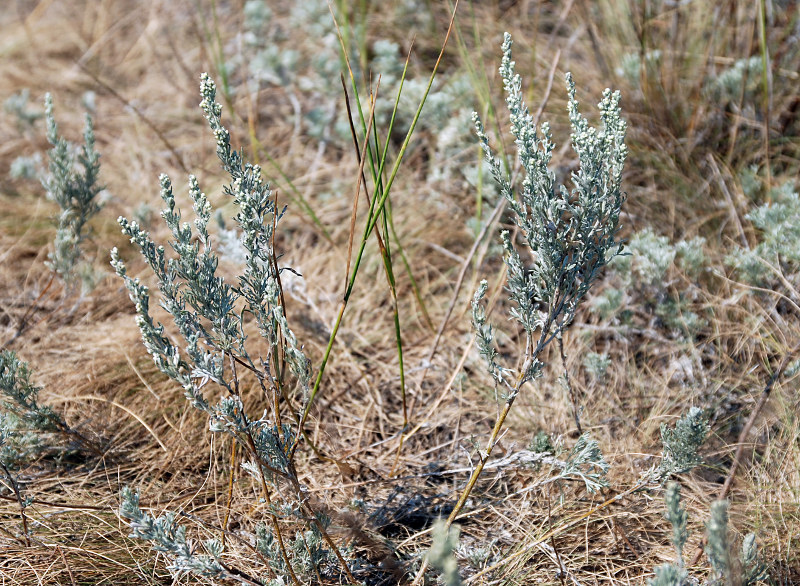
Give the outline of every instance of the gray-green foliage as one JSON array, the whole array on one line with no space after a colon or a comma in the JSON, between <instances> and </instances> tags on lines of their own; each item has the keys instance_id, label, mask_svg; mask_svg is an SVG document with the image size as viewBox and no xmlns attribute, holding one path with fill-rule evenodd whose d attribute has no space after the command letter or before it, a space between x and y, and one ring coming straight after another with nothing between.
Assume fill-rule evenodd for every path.
<instances>
[{"instance_id":1,"label":"gray-green foliage","mask_svg":"<svg viewBox=\"0 0 800 586\"><path fill-rule=\"evenodd\" d=\"M556 450L550 435L543 430L539 430L532 439L528 446L528 450L537 454L556 454Z\"/></svg>"},{"instance_id":2,"label":"gray-green foliage","mask_svg":"<svg viewBox=\"0 0 800 586\"><path fill-rule=\"evenodd\" d=\"M671 296L668 296L655 306L655 313L660 319L664 326L673 331L680 332L690 339L700 332L707 325L707 321L691 309L692 305L686 298L684 294L679 293Z\"/></svg>"},{"instance_id":3,"label":"gray-green foliage","mask_svg":"<svg viewBox=\"0 0 800 586\"><path fill-rule=\"evenodd\" d=\"M673 529L672 542L676 550L677 558L682 566L682 557L684 547L688 538L687 521L688 517L686 511L681 505L680 484L673 481L668 483L666 490L665 499L667 508L667 512L666 516Z\"/></svg>"},{"instance_id":4,"label":"gray-green foliage","mask_svg":"<svg viewBox=\"0 0 800 586\"><path fill-rule=\"evenodd\" d=\"M736 104L743 100L751 101L758 90L762 80L763 62L761 56L756 55L752 57L740 59L734 62L733 65L722 71L715 77L710 78L707 82L705 90L708 98L716 103L732 103Z\"/></svg>"},{"instance_id":5,"label":"gray-green foliage","mask_svg":"<svg viewBox=\"0 0 800 586\"><path fill-rule=\"evenodd\" d=\"M667 237L658 235L649 227L632 235L626 249L631 254L617 257L612 265L626 284L638 287L648 286L657 287L664 281L671 266L676 263L691 277L697 277L705 267L707 260L704 253L705 238L697 237L687 240L681 240L672 245Z\"/></svg>"},{"instance_id":6,"label":"gray-green foliage","mask_svg":"<svg viewBox=\"0 0 800 586\"><path fill-rule=\"evenodd\" d=\"M443 521L437 521L433 528L432 535L432 544L427 554L427 558L431 565L441 573L443 583L447 586L457 586L461 584L461 579L459 573L457 560L455 559L454 552L458 548L459 534L459 529L457 526L448 528Z\"/></svg>"},{"instance_id":7,"label":"gray-green foliage","mask_svg":"<svg viewBox=\"0 0 800 586\"><path fill-rule=\"evenodd\" d=\"M6 350L0 353L0 392L2 392L2 407L9 423L8 415L12 416L18 429L22 430L51 432L64 429L66 425L51 407L39 404L38 395L41 389L33 384L30 379L31 371L27 363L20 361L14 352Z\"/></svg>"},{"instance_id":8,"label":"gray-green foliage","mask_svg":"<svg viewBox=\"0 0 800 586\"><path fill-rule=\"evenodd\" d=\"M332 552L326 546L317 525L311 525L309 529L303 532L297 530L292 538L284 535L288 555L293 568L298 574L312 576L319 572L324 574L326 568L335 567L336 559ZM259 553L267 559L270 567L280 578L270 584L280 585L285 584L280 577L288 575L288 567L274 534L265 524L261 523L256 525L255 546ZM320 514L317 518L320 525L327 528L330 522L327 517Z\"/></svg>"},{"instance_id":9,"label":"gray-green foliage","mask_svg":"<svg viewBox=\"0 0 800 586\"><path fill-rule=\"evenodd\" d=\"M659 284L664 278L676 256L676 250L670 243L667 237L658 235L649 227L632 236L627 246L630 255L621 257L615 261L615 267L623 276L641 286L653 286Z\"/></svg>"},{"instance_id":10,"label":"gray-green foliage","mask_svg":"<svg viewBox=\"0 0 800 586\"><path fill-rule=\"evenodd\" d=\"M27 457L39 454L56 452L62 448L85 450L99 456L105 452L95 441L89 439L77 430L69 426L65 419L51 407L40 403L39 398L40 387L34 385L31 380L32 371L27 363L20 360L13 351L6 350L0 352L0 428L6 432L6 444L2 451L2 460L6 465L15 467ZM67 444L62 443L64 439L70 440Z\"/></svg>"},{"instance_id":11,"label":"gray-green foliage","mask_svg":"<svg viewBox=\"0 0 800 586\"><path fill-rule=\"evenodd\" d=\"M97 454L102 453L96 446L67 424L63 418L50 407L40 403L38 395L41 389L31 382L31 371L27 363L21 361L13 351L3 349L0 353L0 469L8 482L3 484L12 490L20 507L25 543L30 541L30 529L26 519L25 510L33 501L33 497L22 494L22 487L15 475L14 470L22 467L26 460L46 452L51 452L59 448L58 435L76 440L79 445Z\"/></svg>"},{"instance_id":12,"label":"gray-green foliage","mask_svg":"<svg viewBox=\"0 0 800 586\"><path fill-rule=\"evenodd\" d=\"M49 173L41 180L48 198L57 203L60 209L53 252L48 255L49 261L48 266L69 284L74 282L78 263L82 255L81 246L89 236L88 221L101 209L96 197L104 188L97 183L100 167L100 156L95 149L95 139L92 118L86 113L84 133L84 145L78 148L59 135L58 128L53 115L52 97L48 93L45 98L45 113L48 140L53 148L48 152L49 162Z\"/></svg>"},{"instance_id":13,"label":"gray-green foliage","mask_svg":"<svg viewBox=\"0 0 800 586\"><path fill-rule=\"evenodd\" d=\"M685 276L693 280L701 276L708 263L704 252L705 238L697 237L672 243L667 237L658 235L649 227L634 234L627 245L628 255L616 257L611 267L627 291L627 295L618 289L610 288L592 300L592 309L604 318L612 318L623 304L639 301L652 307L664 326L670 330L679 332L687 337L692 338L706 325L706 321L693 310L692 301L697 297L697 287L691 283L686 288L680 279L668 279L672 267L680 268Z\"/></svg>"},{"instance_id":14,"label":"gray-green foliage","mask_svg":"<svg viewBox=\"0 0 800 586\"><path fill-rule=\"evenodd\" d=\"M591 299L590 306L591 311L597 314L603 319L609 319L613 317L622 306L625 298L625 294L622 290L612 287L608 287L599 294Z\"/></svg>"},{"instance_id":15,"label":"gray-green foliage","mask_svg":"<svg viewBox=\"0 0 800 586\"><path fill-rule=\"evenodd\" d=\"M781 270L794 275L800 268L800 197L790 181L771 191L772 202L757 207L746 216L759 232L760 242L752 248L737 247L726 259L744 281L757 286L769 286L773 281L777 281Z\"/></svg>"},{"instance_id":16,"label":"gray-green foliage","mask_svg":"<svg viewBox=\"0 0 800 586\"><path fill-rule=\"evenodd\" d=\"M317 570L335 562L335 556L326 548L321 534L316 525L312 525L310 529L303 532L297 531L292 539L284 536L292 565L296 572L310 576ZM271 567L279 576L288 574L288 568L282 555L276 538L266 525L259 523L256 527L256 536L255 545L257 550L268 560ZM319 516L318 520L322 526L327 527L330 520L323 516Z\"/></svg>"},{"instance_id":17,"label":"gray-green foliage","mask_svg":"<svg viewBox=\"0 0 800 586\"><path fill-rule=\"evenodd\" d=\"M473 115L477 133L494 177L512 212L525 246L519 248L508 232L503 232L502 238L508 272L507 288L512 304L510 315L525 331L525 362L520 373L516 374L500 365L492 343L492 332L482 311L480 302L487 288L482 282L473 302L473 323L478 333L479 351L486 357L491 375L514 395L524 382L540 375L544 365L539 358L542 349L574 320L576 309L608 261L621 253L622 245L618 238L620 208L624 200L621 185L622 170L628 152L624 143L626 124L620 117L619 94L606 90L599 105L602 127L594 129L579 112L571 75L567 74L568 110L572 131L572 146L580 161L579 169L572 173L572 188L556 184L555 174L548 166L555 146L551 139L549 126L546 122L537 130L522 97L521 81L511 57L511 37L506 33L503 44L503 58L500 70L506 92L506 99L520 164L524 176L521 187L515 189L493 153L487 136L477 114Z\"/></svg>"},{"instance_id":18,"label":"gray-green foliage","mask_svg":"<svg viewBox=\"0 0 800 586\"><path fill-rule=\"evenodd\" d=\"M679 420L673 429L663 423L661 427L662 453L662 460L654 474L655 478L665 481L672 475L685 473L702 463L702 459L697 452L704 442L709 430L709 427L701 409L693 406L686 415Z\"/></svg>"},{"instance_id":19,"label":"gray-green foliage","mask_svg":"<svg viewBox=\"0 0 800 586\"><path fill-rule=\"evenodd\" d=\"M759 557L755 537L752 533L745 536L739 558L734 564L729 537L728 502L724 500L712 502L709 519L706 524L707 538L705 549L712 571L708 580L704 583L708 586L721 586L725 584L740 584L744 586L753 586L769 578L768 568ZM655 577L648 580L648 586L685 586L701 583L695 578L690 576L684 564L683 555L684 548L689 536L687 529L687 513L681 504L680 485L674 481L667 485L665 497L667 510L666 517L672 528L672 542L676 550L676 558L673 563L663 564L655 569Z\"/></svg>"},{"instance_id":20,"label":"gray-green foliage","mask_svg":"<svg viewBox=\"0 0 800 586\"><path fill-rule=\"evenodd\" d=\"M317 564L330 553L317 545L326 525L310 508L290 458L299 431L287 423L286 403L292 400L306 401L312 368L286 319L281 293L279 257L273 247L274 231L284 212L275 208L274 195L262 177L260 168L244 161L240 153L232 148L229 133L221 123L222 107L215 100L217 87L205 73L201 81L202 109L216 140L218 158L231 181L222 190L238 209L233 218L243 258L240 273L234 282L228 282L218 270L218 238L209 231L213 208L193 175L189 179L189 193L195 212L194 226L182 220L168 176L161 175L161 195L166 207L161 214L172 235L168 244L171 254L136 223L120 217L122 231L137 246L158 281L161 305L170 315L182 340L182 347L167 336L163 325L154 321L150 308L150 290L138 279L129 276L116 248L111 253L113 267L124 281L134 303L143 342L159 369L178 383L191 404L208 415L211 432L229 434L239 442L247 456L242 467L255 478L264 491L276 491L282 502L274 504L285 508L284 519L292 518L308 528L298 543L307 552L310 540L316 543L309 558L290 551L279 551L284 565L291 563L297 573L308 573L308 564ZM176 557L177 568L206 573L220 570L209 559L193 566L183 552L182 537L166 518L162 540L156 522L137 514L129 493L122 500L132 505L121 513L143 526L133 534L152 541ZM255 417L247 412L240 394L241 378L250 377L260 388L272 408ZM246 322L252 322L268 348L254 355L246 333ZM208 396L209 382L222 394L216 402ZM272 530L277 530L278 518L272 513ZM177 540L173 548L166 541L174 535Z\"/></svg>"},{"instance_id":21,"label":"gray-green foliage","mask_svg":"<svg viewBox=\"0 0 800 586\"><path fill-rule=\"evenodd\" d=\"M755 534L749 532L744 538L742 542L742 550L740 560L740 565L743 579L742 582L747 586L761 582L768 581L770 576L768 566L760 556L758 552L758 548Z\"/></svg>"},{"instance_id":22,"label":"gray-green foliage","mask_svg":"<svg viewBox=\"0 0 800 586\"><path fill-rule=\"evenodd\" d=\"M158 517L142 512L139 505L139 495L126 486L122 491L119 512L121 516L128 520L132 531L131 537L150 541L153 550L169 554L170 568L179 574L189 572L208 577L238 579L219 562L222 551L221 543L213 539L204 542L206 554L197 553L187 541L185 527L176 523L175 514L170 512Z\"/></svg>"},{"instance_id":23,"label":"gray-green foliage","mask_svg":"<svg viewBox=\"0 0 800 586\"><path fill-rule=\"evenodd\" d=\"M608 369L611 364L611 358L605 353L588 352L585 356L583 361L583 365L587 372L594 381L602 381L606 376Z\"/></svg>"},{"instance_id":24,"label":"gray-green foliage","mask_svg":"<svg viewBox=\"0 0 800 586\"><path fill-rule=\"evenodd\" d=\"M17 156L12 162L9 169L9 176L13 179L34 179L39 176L42 163L41 153L36 153L31 156Z\"/></svg>"},{"instance_id":25,"label":"gray-green foliage","mask_svg":"<svg viewBox=\"0 0 800 586\"><path fill-rule=\"evenodd\" d=\"M671 564L665 563L655 569L655 577L648 580L648 586L684 586L692 583L688 581L688 573L684 568Z\"/></svg>"},{"instance_id":26,"label":"gray-green foliage","mask_svg":"<svg viewBox=\"0 0 800 586\"><path fill-rule=\"evenodd\" d=\"M708 539L705 550L712 568L714 575L717 580L721 580L730 570L728 531L728 503L724 500L720 500L712 503L710 513L710 517L706 525Z\"/></svg>"},{"instance_id":27,"label":"gray-green foliage","mask_svg":"<svg viewBox=\"0 0 800 586\"><path fill-rule=\"evenodd\" d=\"M596 440L590 438L589 433L585 433L580 436L570 452L558 477L577 479L583 481L587 490L591 493L597 492L601 489L608 486L606 475L610 467L605 460Z\"/></svg>"},{"instance_id":28,"label":"gray-green foliage","mask_svg":"<svg viewBox=\"0 0 800 586\"><path fill-rule=\"evenodd\" d=\"M265 0L248 0L244 6L244 29L240 44L246 48L246 58L238 53L226 65L231 69L238 69L247 79L251 91L255 92L264 85L280 86L287 94L294 110L294 120L297 130L302 127L309 136L324 142L330 138L341 93L339 43L327 3L321 0L293 3L288 21L292 41L288 43L287 28L275 19L273 10ZM358 62L355 44L351 48L354 65ZM313 104L309 109L303 110L305 104ZM349 140L349 130L345 137Z\"/></svg>"},{"instance_id":29,"label":"gray-green foliage","mask_svg":"<svg viewBox=\"0 0 800 586\"><path fill-rule=\"evenodd\" d=\"M703 270L706 266L707 260L704 252L705 238L697 236L689 240L681 240L675 244L676 253L679 265L686 273L690 278L696 278Z\"/></svg>"},{"instance_id":30,"label":"gray-green foliage","mask_svg":"<svg viewBox=\"0 0 800 586\"><path fill-rule=\"evenodd\" d=\"M520 463L538 470L543 464L558 472L541 483L546 484L563 480L579 481L583 483L588 492L595 493L601 489L608 486L606 475L610 468L603 455L596 440L592 439L588 433L583 433L566 455L561 438L552 439L543 431L539 431L529 444L527 450L522 450L500 460L494 464L513 461Z\"/></svg>"},{"instance_id":31,"label":"gray-green foliage","mask_svg":"<svg viewBox=\"0 0 800 586\"><path fill-rule=\"evenodd\" d=\"M712 502L709 520L706 524L707 534L707 542L705 550L712 568L712 575L708 582L710 586L729 584L740 584L744 586L750 586L769 579L768 567L760 560L754 533L747 534L743 540L741 552L737 561L731 547L728 525L728 502L723 500Z\"/></svg>"},{"instance_id":32,"label":"gray-green foliage","mask_svg":"<svg viewBox=\"0 0 800 586\"><path fill-rule=\"evenodd\" d=\"M284 339L287 361L303 389L308 386L310 367L286 321L279 297L278 270L272 245L273 228L282 214L276 210L272 193L262 178L260 168L243 161L239 153L231 148L229 134L221 123L221 106L215 102L215 84L204 74L201 86L202 107L216 138L218 156L231 181L223 190L240 209L233 219L243 236L242 245L246 251L246 263L236 285L229 284L217 273L218 259L208 227L212 210L195 177L191 175L189 194L194 203L196 234L188 222L181 223L181 213L176 207L170 178L161 175L161 196L167 206L162 215L173 236L170 246L177 256L168 259L165 247L157 244L137 224L121 217L119 221L124 233L136 244L158 279L162 305L171 315L186 345L185 352L188 361L182 358L180 351L163 333L163 326L154 324L149 309L149 289L138 280L130 278L115 248L112 252L112 264L125 282L137 309L137 320L145 345L160 369L179 383L194 406L210 414L215 430L241 434L255 424L244 417L237 391L229 379L236 358L244 369L256 370L257 361L246 349L243 322L245 314L254 317L262 337L268 341L274 357ZM215 406L207 402L202 389L209 380L220 385L228 395ZM275 382L278 374L268 369L261 382Z\"/></svg>"},{"instance_id":33,"label":"gray-green foliage","mask_svg":"<svg viewBox=\"0 0 800 586\"><path fill-rule=\"evenodd\" d=\"M36 121L42 117L42 111L29 108L30 92L29 88L25 88L13 94L6 99L3 104L3 108L5 112L13 116L19 130L22 131L33 126Z\"/></svg>"},{"instance_id":34,"label":"gray-green foliage","mask_svg":"<svg viewBox=\"0 0 800 586\"><path fill-rule=\"evenodd\" d=\"M616 71L617 75L624 77L632 86L639 88L641 83L642 75L642 57L639 52L632 52L622 56L620 65ZM662 62L662 51L657 50L650 50L645 53L644 58L647 76L650 77L657 74Z\"/></svg>"}]
</instances>

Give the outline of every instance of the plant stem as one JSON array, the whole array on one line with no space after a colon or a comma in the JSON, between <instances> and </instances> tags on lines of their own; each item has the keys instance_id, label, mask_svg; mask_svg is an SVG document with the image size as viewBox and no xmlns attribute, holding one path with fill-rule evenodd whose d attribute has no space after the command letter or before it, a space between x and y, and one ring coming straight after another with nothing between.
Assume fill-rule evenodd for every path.
<instances>
[{"instance_id":1,"label":"plant stem","mask_svg":"<svg viewBox=\"0 0 800 586\"><path fill-rule=\"evenodd\" d=\"M297 586L301 586L301 583L296 576L286 549L280 528L278 520L275 514L270 510L269 515L280 550L293 582ZM272 502L264 473L252 435L248 430L247 435L248 445L253 454L256 461L259 465L259 478L261 482L263 495L267 506L271 508Z\"/></svg>"},{"instance_id":2,"label":"plant stem","mask_svg":"<svg viewBox=\"0 0 800 586\"><path fill-rule=\"evenodd\" d=\"M25 542L26 547L31 547L27 518L25 511L26 506L20 493L18 484L4 463L0 463L0 466L7 477L8 478L17 501L20 508L20 515L22 523Z\"/></svg>"},{"instance_id":3,"label":"plant stem","mask_svg":"<svg viewBox=\"0 0 800 586\"><path fill-rule=\"evenodd\" d=\"M582 427L580 421L580 414L578 401L571 383L567 366L566 358L563 341L563 335L558 335L557 338L562 365L564 369L564 379L572 406L573 416L579 436L583 434Z\"/></svg>"}]
</instances>

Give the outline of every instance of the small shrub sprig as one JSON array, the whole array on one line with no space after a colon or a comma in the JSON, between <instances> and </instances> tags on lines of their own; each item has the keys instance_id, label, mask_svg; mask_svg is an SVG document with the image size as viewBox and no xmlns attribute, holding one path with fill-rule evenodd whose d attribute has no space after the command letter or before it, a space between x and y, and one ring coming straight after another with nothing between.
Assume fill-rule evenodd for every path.
<instances>
[{"instance_id":1,"label":"small shrub sprig","mask_svg":"<svg viewBox=\"0 0 800 586\"><path fill-rule=\"evenodd\" d=\"M102 457L104 453L101 448L67 423L64 418L49 406L40 404L38 395L41 388L34 385L30 379L32 373L28 363L21 361L13 351L6 350L0 352L0 407L2 407L3 427L9 435L18 439L20 445L24 444L27 451L39 451L53 447L52 442L41 442L36 434L49 433L57 433L74 441L82 448Z\"/></svg>"},{"instance_id":2,"label":"small shrub sprig","mask_svg":"<svg viewBox=\"0 0 800 586\"><path fill-rule=\"evenodd\" d=\"M518 371L501 365L493 341L493 329L487 322L482 302L488 284L483 280L473 300L473 320L479 349L495 382L504 389L505 403L481 459L450 517L450 523L463 506L498 438L505 419L523 384L540 376L545 365L540 358L543 350L571 324L579 305L607 262L622 252L622 243L618 240L619 216L624 197L621 191L621 175L627 151L624 143L626 124L620 117L619 94L606 91L600 104L602 129L593 129L579 112L572 76L567 73L568 109L572 130L572 145L580 161L580 169L572 174L573 189L555 183L555 173L548 168L554 148L548 123L543 124L538 132L522 97L521 81L511 57L511 36L506 34L502 45L503 57L500 69L520 164L525 174L521 187L515 191L492 150L480 119L473 115L476 131L495 179L512 212L526 248L520 251L507 230L502 233L509 297L512 303L511 316L524 330L524 359Z\"/></svg>"},{"instance_id":3,"label":"small shrub sprig","mask_svg":"<svg viewBox=\"0 0 800 586\"><path fill-rule=\"evenodd\" d=\"M709 519L706 524L707 538L706 552L712 571L711 576L703 583L709 586L720 586L724 584L741 584L745 586L752 586L769 578L768 568L759 558L755 535L751 533L747 534L742 543L741 553L738 560L733 559L728 533L728 503L725 499L712 502ZM684 564L683 551L689 535L687 529L687 514L681 503L680 486L677 482L670 482L667 486L665 498L667 508L666 517L671 524L673 533L672 542L676 550L676 562L663 564L655 569L655 576L647 581L649 586L680 586L702 583L695 578L690 576Z\"/></svg>"},{"instance_id":4,"label":"small shrub sprig","mask_svg":"<svg viewBox=\"0 0 800 586\"><path fill-rule=\"evenodd\" d=\"M486 361L488 372L502 391L504 402L484 451L479 452L479 461L446 522L448 528L465 505L498 440L506 418L524 384L541 376L545 365L541 358L543 351L554 339L558 339L573 321L578 307L607 263L622 252L622 243L618 238L620 209L625 198L621 190L622 171L627 154L625 143L626 123L620 118L619 93L606 90L599 105L602 127L595 130L580 113L572 77L568 72L566 79L572 145L581 165L572 175L572 189L555 183L555 174L549 167L555 146L547 122L537 129L523 100L521 78L516 72L511 50L512 36L506 32L502 46L503 56L499 71L503 80L512 131L524 176L520 189L515 189L489 144L489 140L477 113L473 113L475 129L493 176L509 206L525 246L520 250L508 230L501 233L507 271L507 289L512 306L509 313L524 331L524 350L519 370L503 366L494 344L494 334L482 305L488 286L485 280L481 282L472 302L472 319L479 351ZM587 457L600 455L584 438ZM425 569L424 565L415 582L420 581ZM578 419L577 405L574 415Z\"/></svg>"},{"instance_id":5,"label":"small shrub sprig","mask_svg":"<svg viewBox=\"0 0 800 586\"><path fill-rule=\"evenodd\" d=\"M41 389L33 384L30 379L31 372L27 363L20 361L14 351L1 351L0 356L0 389L3 401L2 405L5 412L13 414L19 422L20 427L47 432L57 431L66 427L66 423L49 407L38 403L38 394Z\"/></svg>"},{"instance_id":6,"label":"small shrub sprig","mask_svg":"<svg viewBox=\"0 0 800 586\"><path fill-rule=\"evenodd\" d=\"M441 582L447 586L460 586L461 582L457 561L454 555L454 551L458 548L459 535L460 531L458 527L448 527L443 521L437 521L433 527L432 536L432 544L427 554L426 558L434 568L441 572Z\"/></svg>"},{"instance_id":7,"label":"small shrub sprig","mask_svg":"<svg viewBox=\"0 0 800 586\"><path fill-rule=\"evenodd\" d=\"M209 540L204 543L208 555L195 553L186 540L186 528L177 524L173 512L156 518L142 512L139 506L139 496L128 487L122 489L120 508L120 514L129 520L133 537L150 541L154 550L169 554L171 561L170 569L177 573L191 572L201 576L216 578L236 578L218 560L222 551L222 544L216 540Z\"/></svg>"},{"instance_id":8,"label":"small shrub sprig","mask_svg":"<svg viewBox=\"0 0 800 586\"><path fill-rule=\"evenodd\" d=\"M0 469L19 505L25 543L30 546L30 535L25 510L33 501L33 497L23 495L21 485L14 472L27 459L34 455L52 451L56 446L54 434L70 440L71 448L77 446L100 457L104 456L103 450L96 444L68 425L62 416L50 407L39 402L38 395L41 389L30 382L31 372L28 364L20 360L12 350L0 351Z\"/></svg>"},{"instance_id":9,"label":"small shrub sprig","mask_svg":"<svg viewBox=\"0 0 800 586\"><path fill-rule=\"evenodd\" d=\"M311 508L307 494L301 485L290 454L298 436L298 407L290 407L287 420L286 406L307 401L311 367L286 318L277 256L273 246L275 229L285 210L277 210L274 195L262 178L261 168L244 161L240 153L231 147L229 133L221 123L222 107L216 100L216 85L205 73L201 79L201 108L215 137L218 157L231 182L222 189L239 208L233 219L242 235L241 244L245 252L244 267L234 286L217 273L219 259L208 227L213 209L194 176L189 177L189 191L195 213L194 230L177 209L170 179L161 175L161 196L167 207L161 214L173 236L169 244L176 257L168 258L166 247L156 244L138 224L119 217L123 233L137 246L158 281L162 307L170 314L185 345L182 351L165 333L163 325L154 321L150 312L150 290L138 280L129 276L116 248L111 251L112 265L125 284L135 305L143 343L160 370L179 383L192 406L208 414L211 432L230 434L244 449L248 459L242 467L260 483L262 496L268 507L273 542L282 560L281 572L271 569L273 576L289 574L294 584L301 584L301 570L291 552L298 541L285 538L281 524L302 524L329 547L313 560L314 572L320 572L320 558L337 563L349 578L353 580L345 560L327 533L319 514ZM253 378L271 407L258 418L247 413L241 395L244 376ZM250 315L269 348L265 356L252 355L246 343L245 320ZM172 534L168 530L157 535L135 529L134 534L149 539L178 559L185 552L175 532L174 548L166 543ZM120 514L136 523L148 520L136 514L138 507L130 491L124 494ZM210 560L188 561L175 562L178 569L202 573L217 568ZM206 384L214 383L223 394L215 404L207 395Z\"/></svg>"},{"instance_id":10,"label":"small shrub sprig","mask_svg":"<svg viewBox=\"0 0 800 586\"><path fill-rule=\"evenodd\" d=\"M57 220L57 230L54 250L49 255L48 267L61 277L68 285L73 285L76 278L76 270L82 254L81 246L89 236L87 222L101 209L96 197L105 188L98 183L100 167L100 156L95 147L95 137L91 115L86 114L84 132L84 145L79 149L58 134L58 129L54 118L52 97L48 93L45 98L45 116L48 140L53 147L49 152L49 174L41 180L48 198L58 204L61 210Z\"/></svg>"},{"instance_id":11,"label":"small shrub sprig","mask_svg":"<svg viewBox=\"0 0 800 586\"><path fill-rule=\"evenodd\" d=\"M670 428L666 425L661 425L661 438L663 447L661 464L651 474L653 479L665 482L671 475L686 473L702 463L702 459L697 452L703 444L710 429L701 409L697 407L691 407L688 413L677 422L674 428Z\"/></svg>"},{"instance_id":12,"label":"small shrub sprig","mask_svg":"<svg viewBox=\"0 0 800 586\"><path fill-rule=\"evenodd\" d=\"M83 293L93 289L99 279L88 263L81 262L83 255L82 246L91 234L87 223L101 210L97 195L105 188L98 184L101 157L95 148L95 139L92 118L86 113L84 132L84 145L79 148L59 135L53 112L52 96L48 93L45 97L45 118L47 130L47 138L53 148L48 151L48 172L37 171L38 162L33 159L26 161L18 159L12 172L31 177L38 173L48 199L54 201L60 208L56 221L56 233L53 249L45 263L52 272L38 299L20 318L15 334L0 347L4 350L25 332L38 302L50 288L58 277L64 282L64 293L68 296L75 291L77 282L81 281Z\"/></svg>"}]
</instances>

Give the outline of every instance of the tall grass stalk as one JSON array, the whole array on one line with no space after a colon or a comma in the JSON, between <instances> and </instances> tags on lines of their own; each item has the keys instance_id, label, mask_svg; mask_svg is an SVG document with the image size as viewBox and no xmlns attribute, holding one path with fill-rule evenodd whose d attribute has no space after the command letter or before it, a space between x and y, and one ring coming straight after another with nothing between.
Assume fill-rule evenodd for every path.
<instances>
[{"instance_id":1,"label":"tall grass stalk","mask_svg":"<svg viewBox=\"0 0 800 586\"><path fill-rule=\"evenodd\" d=\"M411 139L438 70L453 27L458 3L456 3L441 50L430 76L426 89L395 160L388 178L385 183L379 182L369 207L365 226L346 284L340 307L319 367L318 373L300 420L300 428L302 429L320 388L326 366L330 357L333 345L354 287L368 239L379 220L381 211L383 210ZM388 146L385 145L373 177L380 178L387 163ZM348 67L352 85L357 93L357 88L352 70ZM367 119L360 110L359 116L365 130L367 126ZM356 103L361 105L356 93ZM296 450L296 443L292 453Z\"/></svg>"}]
</instances>

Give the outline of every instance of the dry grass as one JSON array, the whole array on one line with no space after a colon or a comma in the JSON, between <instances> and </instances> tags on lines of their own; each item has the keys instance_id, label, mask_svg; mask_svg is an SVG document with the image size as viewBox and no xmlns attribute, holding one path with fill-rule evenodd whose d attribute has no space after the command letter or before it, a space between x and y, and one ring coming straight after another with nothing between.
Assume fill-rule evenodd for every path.
<instances>
[{"instance_id":1,"label":"dry grass","mask_svg":"<svg viewBox=\"0 0 800 586\"><path fill-rule=\"evenodd\" d=\"M632 148L625 184L629 194L624 224L633 231L649 226L674 240L702 234L713 271L692 279L673 267L668 288L690 294L690 306L709 321L692 341L662 325L645 293L632 292L628 327L583 310L565 341L573 383L584 401L584 422L612 465L607 494L591 496L575 483L532 488L551 473L509 466L486 473L463 516L460 561L463 577L520 552L482 581L515 584L643 584L656 565L673 559L660 491L633 494L532 548L539 537L632 486L660 452L658 429L696 404L710 411L713 434L704 451L708 465L682 479L691 532L689 556L698 549L709 507L730 469L738 435L774 368L800 338L796 288L753 294L727 278L722 259L733 242L756 240L744 217L750 206L737 174L751 164L771 165L774 185L798 170L797 68L773 71L770 110L727 111L699 95L712 69L760 50L750 22L750 2L713 2L728 24L675 7L647 20L623 2L496 2L461 5L460 34L447 52L441 76L453 76L472 64L500 106L499 41L503 29L515 35L515 54L535 111L556 58L556 83L544 111L559 146L568 142L561 72L574 71L583 103L591 104L607 84L621 88ZM234 475L228 547L239 568L256 574L260 562L243 543L263 514L254 485L231 464L229 440L211 436L205 420L155 368L141 345L127 294L111 274L87 297L65 299L58 284L45 290L49 275L44 263L54 231L48 219L55 211L36 184L7 176L12 159L47 149L42 124L20 129L12 115L2 114L0 127L0 343L12 338L24 316L29 327L9 346L33 366L44 402L60 410L69 424L108 447L105 461L75 454L32 462L19 472L26 493L36 498L28 513L34 531L31 547L21 543L18 506L5 488L0 495L0 569L4 584L173 584L163 558L133 539L116 513L121 485L139 486L143 505L155 512L181 509L194 540L221 533L230 475ZM471 437L483 442L494 420L493 391L472 343L466 311L477 281L486 276L499 292L499 260L480 246L431 365L425 364L433 337L405 273L396 269L413 433L406 439L395 468L402 414L389 292L373 242L309 422L312 438L338 465L301 451L297 467L313 498L333 514L337 537L377 565L393 547L401 560L429 547L428 524L450 507L466 478ZM103 0L96 2L15 0L0 13L0 99L28 87L37 109L45 91L53 92L62 134L78 138L82 122L81 95L96 91L96 134L110 200L96 219L88 253L97 268L108 272L108 249L118 245L127 259L135 258L113 221L145 204L159 210L157 176L170 173L183 199L186 168L196 172L214 204L224 208L213 144L197 106L199 72L219 73L215 59L214 20L229 58L240 50L241 2ZM292 104L282 87L264 86L254 101L240 76L232 76L233 112L225 110L234 141L253 159L248 127L312 206L333 241L329 243L294 204L284 220L280 248L304 277L287 287L289 318L315 365L323 353L341 296L351 202L358 165L347 143L331 144L323 151L291 122ZM753 427L730 495L732 524L738 536L754 530L777 581L787 585L800 579L800 432L796 378L778 381ZM456 277L474 241L466 221L475 215L475 194L464 182L426 183L430 136L423 133L400 175L392 197L395 224L434 325L438 327L449 306ZM575 437L569 402L559 384L555 350L547 376L521 394L500 447L503 455L523 449L538 430L562 435L569 446ZM406 51L412 33L418 34L411 69L423 78L435 59L449 17L446 7L430 1L430 25L414 31L399 27L393 10L370 9L366 37L395 39ZM671 26L687 39L687 53L670 55L640 89L613 72L622 55L677 47ZM769 33L771 55L791 53L790 23L775 15ZM613 359L605 381L592 381L581 365L587 351L605 352ZM400 579L388 564L369 583L397 583ZM487 559L471 566L469 553L486 547ZM569 168L569 152L557 153L560 174ZM500 350L514 355L516 339L505 337ZM505 323L500 302L492 308L496 323ZM148 279L142 264L132 263L131 272ZM268 174L275 174L261 151L256 153ZM278 180L282 199L292 190ZM285 22L285 10L275 9L277 22ZM156 240L166 231L153 221ZM256 406L256 391L244 396ZM349 506L357 498L366 511Z\"/></svg>"}]
</instances>

